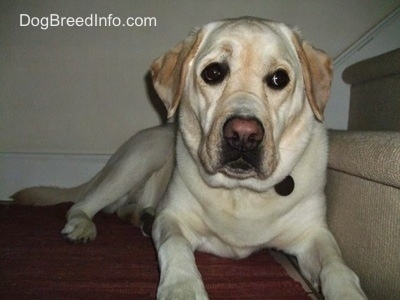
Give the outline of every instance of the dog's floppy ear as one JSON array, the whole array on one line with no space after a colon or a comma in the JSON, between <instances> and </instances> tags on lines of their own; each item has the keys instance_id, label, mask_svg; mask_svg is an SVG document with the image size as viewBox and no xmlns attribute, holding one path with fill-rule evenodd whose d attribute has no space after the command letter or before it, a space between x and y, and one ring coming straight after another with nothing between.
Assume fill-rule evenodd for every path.
<instances>
[{"instance_id":1,"label":"dog's floppy ear","mask_svg":"<svg viewBox=\"0 0 400 300\"><path fill-rule=\"evenodd\" d=\"M332 62L329 56L324 52L315 48L306 41L303 41L295 34L292 40L294 44L301 64L305 87L308 100L315 116L319 121L323 121L323 115L325 107L329 97L333 71Z\"/></svg>"},{"instance_id":2,"label":"dog's floppy ear","mask_svg":"<svg viewBox=\"0 0 400 300\"><path fill-rule=\"evenodd\" d=\"M174 115L182 96L189 64L195 55L203 37L203 32L197 29L191 32L188 37L173 48L168 52L154 61L151 67L151 73L154 87L165 106L168 113L168 118Z\"/></svg>"}]
</instances>

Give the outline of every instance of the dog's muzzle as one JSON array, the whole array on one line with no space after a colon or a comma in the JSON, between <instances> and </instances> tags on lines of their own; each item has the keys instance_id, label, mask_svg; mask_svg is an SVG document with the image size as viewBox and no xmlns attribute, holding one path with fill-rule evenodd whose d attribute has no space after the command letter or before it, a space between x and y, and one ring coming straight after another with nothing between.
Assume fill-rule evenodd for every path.
<instances>
[{"instance_id":1,"label":"dog's muzzle","mask_svg":"<svg viewBox=\"0 0 400 300\"><path fill-rule=\"evenodd\" d=\"M259 119L240 116L235 116L228 119L223 126L223 141L221 149L221 157L222 171L228 175L235 177L244 178L258 174L261 162L262 150L260 146L264 138L264 129Z\"/></svg>"}]
</instances>

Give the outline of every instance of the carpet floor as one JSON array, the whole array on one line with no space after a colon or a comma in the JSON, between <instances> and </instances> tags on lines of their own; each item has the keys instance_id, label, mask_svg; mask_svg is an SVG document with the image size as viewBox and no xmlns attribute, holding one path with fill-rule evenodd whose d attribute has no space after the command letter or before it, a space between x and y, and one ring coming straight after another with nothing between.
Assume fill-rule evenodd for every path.
<instances>
[{"instance_id":1,"label":"carpet floor","mask_svg":"<svg viewBox=\"0 0 400 300\"><path fill-rule=\"evenodd\" d=\"M157 257L150 238L144 237L138 229L122 222L114 215L98 214L94 220L97 226L98 235L95 241L84 245L78 245L67 242L61 236L60 232L64 225L66 212L71 204L64 204L51 207L31 207L0 205L0 299L151 299L155 299L159 275ZM211 299L309 299L300 284L289 277L281 265L276 262L268 252L264 250L254 254L248 258L241 260L226 259L203 253L196 253L196 261Z\"/></svg>"}]
</instances>

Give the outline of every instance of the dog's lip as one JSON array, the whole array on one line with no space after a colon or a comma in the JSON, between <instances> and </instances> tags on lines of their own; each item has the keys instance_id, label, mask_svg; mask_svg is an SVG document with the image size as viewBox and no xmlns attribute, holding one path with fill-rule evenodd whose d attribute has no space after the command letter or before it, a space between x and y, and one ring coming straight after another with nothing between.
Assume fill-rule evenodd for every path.
<instances>
[{"instance_id":1,"label":"dog's lip","mask_svg":"<svg viewBox=\"0 0 400 300\"><path fill-rule=\"evenodd\" d=\"M223 174L231 178L236 179L246 179L251 178L264 179L268 177L268 175L263 173L259 168L250 162L243 155L239 155L234 158L228 161L220 161L213 164L208 164L203 161L201 161L202 166L207 173L211 175L219 173Z\"/></svg>"},{"instance_id":2,"label":"dog's lip","mask_svg":"<svg viewBox=\"0 0 400 300\"><path fill-rule=\"evenodd\" d=\"M239 159L231 161L225 164L226 167L235 171L235 170L239 172L237 173L241 173L249 171L253 169L255 169L253 165L247 161L242 157L239 158Z\"/></svg>"},{"instance_id":3,"label":"dog's lip","mask_svg":"<svg viewBox=\"0 0 400 300\"><path fill-rule=\"evenodd\" d=\"M224 164L217 164L212 166L202 163L201 164L204 170L210 175L214 175L218 173L223 174L228 177L234 179L241 180L253 178L263 180L267 179L270 175L270 172L264 172L256 168L249 163L243 160L243 162L239 162L235 161L235 163L243 163L248 164L249 167L245 169L232 168L232 161ZM242 158L238 159L239 160Z\"/></svg>"},{"instance_id":4,"label":"dog's lip","mask_svg":"<svg viewBox=\"0 0 400 300\"><path fill-rule=\"evenodd\" d=\"M261 174L250 164L244 160L241 159L225 164L216 171L222 173L231 178L243 180L243 179L256 178L260 179L266 177ZM241 168L236 167L239 165Z\"/></svg>"}]
</instances>

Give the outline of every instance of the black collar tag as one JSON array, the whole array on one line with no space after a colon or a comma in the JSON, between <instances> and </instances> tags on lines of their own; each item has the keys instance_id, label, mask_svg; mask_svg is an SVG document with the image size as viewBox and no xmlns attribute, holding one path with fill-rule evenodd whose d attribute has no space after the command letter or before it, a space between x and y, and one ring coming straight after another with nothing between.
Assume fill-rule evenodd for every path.
<instances>
[{"instance_id":1,"label":"black collar tag","mask_svg":"<svg viewBox=\"0 0 400 300\"><path fill-rule=\"evenodd\" d=\"M276 193L282 196L287 196L291 194L293 192L295 185L294 179L289 175L284 180L274 186Z\"/></svg>"}]
</instances>

